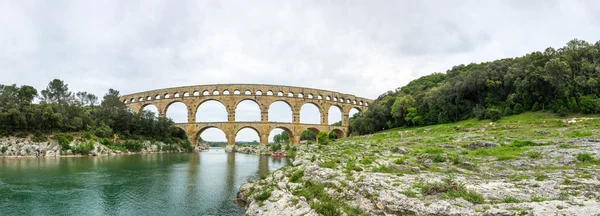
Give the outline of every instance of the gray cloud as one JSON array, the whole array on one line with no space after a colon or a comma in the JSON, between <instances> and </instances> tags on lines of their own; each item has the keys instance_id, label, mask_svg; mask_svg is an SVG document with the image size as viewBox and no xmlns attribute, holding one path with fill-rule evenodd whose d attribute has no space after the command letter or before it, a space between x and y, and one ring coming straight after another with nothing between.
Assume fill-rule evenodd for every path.
<instances>
[{"instance_id":1,"label":"gray cloud","mask_svg":"<svg viewBox=\"0 0 600 216\"><path fill-rule=\"evenodd\" d=\"M433 72L443 72L457 64L492 60L500 58L518 56L550 46L559 47L574 38L595 42L600 34L600 3L591 0L479 1L471 0L451 1L223 1L107 1L0 1L0 73L4 84L14 83L31 85L42 90L52 78L64 79L74 91L88 91L101 96L110 88L119 89L123 94L153 89L186 85L217 83L261 83L291 85L333 90L373 98L384 92L406 84L411 80ZM182 111L171 114L177 118L186 117Z\"/></svg>"}]
</instances>

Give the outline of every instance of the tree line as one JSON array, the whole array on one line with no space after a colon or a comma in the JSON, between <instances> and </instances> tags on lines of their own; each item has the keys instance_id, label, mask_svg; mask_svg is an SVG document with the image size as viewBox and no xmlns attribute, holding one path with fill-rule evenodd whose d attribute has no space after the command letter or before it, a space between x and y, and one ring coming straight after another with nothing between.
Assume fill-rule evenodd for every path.
<instances>
[{"instance_id":1,"label":"tree line","mask_svg":"<svg viewBox=\"0 0 600 216\"><path fill-rule=\"evenodd\" d=\"M489 62L456 65L444 73L435 73L421 77L398 89L384 93L377 98L364 113L351 117L349 131L354 134L365 134L396 127L428 125L446 123L472 118L497 120L503 116L517 114L527 111L548 111L564 116L570 113L600 113L599 87L600 73L600 41L592 44L582 40L575 39L568 42L564 47L557 49L550 47L543 51L533 52L521 57L501 59Z\"/></svg>"},{"instance_id":2,"label":"tree line","mask_svg":"<svg viewBox=\"0 0 600 216\"><path fill-rule=\"evenodd\" d=\"M99 103L97 96L86 92L78 92L74 93L69 90L68 85L61 80L53 79L45 89L40 91L31 86L25 85L18 86L14 84L10 85L0 85L0 136L14 135L16 133L36 133L77 132L88 132L98 137L105 138L112 138L114 134L118 134L121 139L152 139L172 143L186 140L185 132L175 127L173 122L169 119L163 118L156 118L154 113L145 110L136 114L127 108L119 99L120 95L119 91L110 88ZM34 103L34 99L39 99L39 103Z\"/></svg>"}]
</instances>

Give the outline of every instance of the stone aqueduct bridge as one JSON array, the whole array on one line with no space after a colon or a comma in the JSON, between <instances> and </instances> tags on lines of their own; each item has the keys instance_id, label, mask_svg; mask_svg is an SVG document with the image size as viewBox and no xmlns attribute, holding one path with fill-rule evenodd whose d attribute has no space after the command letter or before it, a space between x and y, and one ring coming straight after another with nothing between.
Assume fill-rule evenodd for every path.
<instances>
[{"instance_id":1,"label":"stone aqueduct bridge","mask_svg":"<svg viewBox=\"0 0 600 216\"><path fill-rule=\"evenodd\" d=\"M288 133L292 144L299 144L301 133L307 129L316 134L321 131L334 132L340 137L348 136L349 113L352 107L364 112L374 100L358 97L353 95L324 90L287 86L248 84L219 84L217 85L202 85L168 88L136 93L122 96L121 100L131 109L135 112L140 112L146 105L153 105L157 107L159 118L164 118L170 105L177 102L185 104L187 111L187 123L181 123L175 124L185 131L190 141L195 144L203 130L210 128L218 128L224 132L229 145L234 145L236 133L245 128L250 128L256 131L260 138L260 143L264 145L268 144L268 137L271 131L276 128L282 129ZM199 106L206 101L218 101L225 106L228 116L228 122L196 122L196 113ZM261 122L235 122L235 111L238 104L246 99L256 102L260 108L261 116ZM268 122L268 110L271 104L278 101L282 101L288 104L292 110L292 123ZM320 111L320 124L300 124L300 108L307 103L314 104ZM342 126L330 126L328 120L328 112L331 106L337 106L342 111Z\"/></svg>"}]
</instances>

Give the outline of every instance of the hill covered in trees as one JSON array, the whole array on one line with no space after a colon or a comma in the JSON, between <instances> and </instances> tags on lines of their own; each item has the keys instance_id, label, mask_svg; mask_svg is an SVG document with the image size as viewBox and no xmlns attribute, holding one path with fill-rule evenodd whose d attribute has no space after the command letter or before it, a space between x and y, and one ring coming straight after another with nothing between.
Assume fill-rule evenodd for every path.
<instances>
[{"instance_id":1,"label":"hill covered in trees","mask_svg":"<svg viewBox=\"0 0 600 216\"><path fill-rule=\"evenodd\" d=\"M592 44L582 40L573 39L560 49L548 48L542 52L533 52L522 57L501 59L489 62L456 65L444 73L434 73L412 81L405 86L385 93L377 98L367 111L350 119L350 131L354 134L365 134L396 127L428 125L454 122L474 117L480 119L490 119L495 120L505 116L521 113L527 111L550 111L562 116L572 113L600 113L600 84L600 42Z\"/></svg>"},{"instance_id":2,"label":"hill covered in trees","mask_svg":"<svg viewBox=\"0 0 600 216\"><path fill-rule=\"evenodd\" d=\"M95 95L84 92L73 93L63 81L55 79L48 84L47 88L39 92L34 87L25 85L20 86L14 85L0 85L0 137L12 135L24 137L31 133L35 133L38 138L43 134L67 132L84 132L102 138L112 138L115 133L122 139L137 139L156 140L171 143L187 141L185 132L175 127L173 122L169 119L155 117L154 113L147 111L142 111L137 114L130 111L119 99L119 91L111 89L103 96L102 100L98 105L98 99ZM36 98L40 99L40 103L33 103Z\"/></svg>"}]
</instances>

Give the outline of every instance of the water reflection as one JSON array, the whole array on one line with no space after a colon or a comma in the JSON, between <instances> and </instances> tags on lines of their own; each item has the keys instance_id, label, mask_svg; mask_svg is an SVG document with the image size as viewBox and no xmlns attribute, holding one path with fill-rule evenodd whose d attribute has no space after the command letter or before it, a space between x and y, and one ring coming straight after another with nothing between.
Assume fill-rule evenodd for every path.
<instances>
[{"instance_id":1,"label":"water reflection","mask_svg":"<svg viewBox=\"0 0 600 216\"><path fill-rule=\"evenodd\" d=\"M212 150L196 154L158 154L69 158L0 158L0 207L2 215L62 214L75 215L195 215L203 214L216 215L242 215L241 210L235 207L233 203L237 190L249 178L256 178L282 166L288 162L284 159L276 159L266 156L259 156L229 153Z\"/></svg>"}]
</instances>

